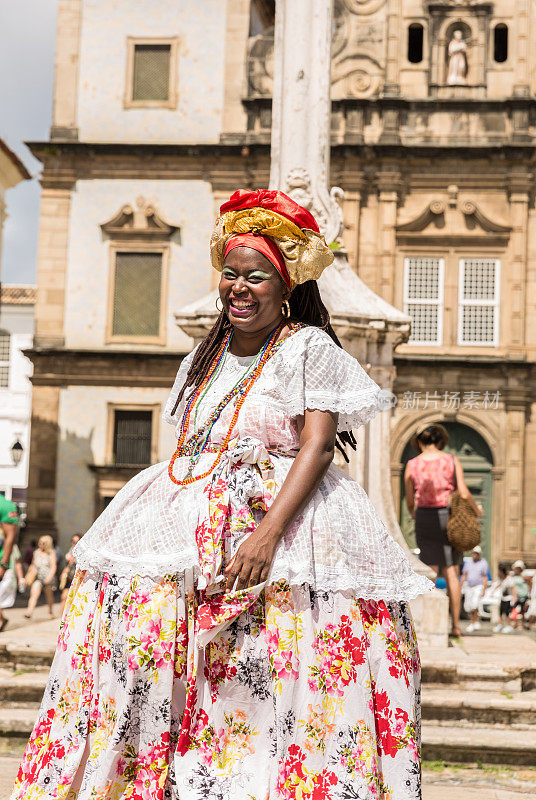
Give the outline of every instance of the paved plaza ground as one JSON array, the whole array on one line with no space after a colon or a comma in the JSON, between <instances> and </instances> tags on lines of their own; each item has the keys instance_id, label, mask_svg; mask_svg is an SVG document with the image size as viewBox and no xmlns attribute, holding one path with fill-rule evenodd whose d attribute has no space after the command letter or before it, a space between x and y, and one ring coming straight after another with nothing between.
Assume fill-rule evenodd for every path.
<instances>
[{"instance_id":1,"label":"paved plaza ground","mask_svg":"<svg viewBox=\"0 0 536 800\"><path fill-rule=\"evenodd\" d=\"M472 764L449 766L441 762L425 762L423 774L423 800L528 800L536 797L536 766L518 769ZM509 635L493 635L489 625L484 624L480 632L465 636L446 652L441 654L444 663L469 661L499 665L505 665L514 660L529 660L534 662L536 634L519 631ZM59 623L58 616L53 620L49 620L47 606L39 605L30 624L24 617L24 607L20 606L7 612L10 622L4 633L0 635L0 640L16 642L40 650L53 649ZM22 740L14 746L0 740L0 800L8 800L10 791L24 745ZM438 654L423 652L423 662L437 660ZM60 606L56 605L56 616Z\"/></svg>"}]
</instances>

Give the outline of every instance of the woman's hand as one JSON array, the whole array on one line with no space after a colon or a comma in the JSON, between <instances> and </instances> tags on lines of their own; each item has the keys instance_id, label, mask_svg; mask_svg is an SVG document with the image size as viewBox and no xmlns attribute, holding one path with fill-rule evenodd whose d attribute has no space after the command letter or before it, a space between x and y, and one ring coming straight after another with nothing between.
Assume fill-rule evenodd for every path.
<instances>
[{"instance_id":1,"label":"woman's hand","mask_svg":"<svg viewBox=\"0 0 536 800\"><path fill-rule=\"evenodd\" d=\"M306 410L304 415L297 418L300 441L299 451L276 498L258 527L241 546L225 570L227 578L227 589L232 588L237 578L237 590L266 581L277 545L280 539L317 488L333 459L336 436L338 416L331 412L315 410Z\"/></svg>"},{"instance_id":2,"label":"woman's hand","mask_svg":"<svg viewBox=\"0 0 536 800\"><path fill-rule=\"evenodd\" d=\"M230 561L224 572L227 577L226 587L227 591L233 589L236 580L236 591L254 586L266 581L280 537L266 530L262 521L257 528L240 546L234 557Z\"/></svg>"}]
</instances>

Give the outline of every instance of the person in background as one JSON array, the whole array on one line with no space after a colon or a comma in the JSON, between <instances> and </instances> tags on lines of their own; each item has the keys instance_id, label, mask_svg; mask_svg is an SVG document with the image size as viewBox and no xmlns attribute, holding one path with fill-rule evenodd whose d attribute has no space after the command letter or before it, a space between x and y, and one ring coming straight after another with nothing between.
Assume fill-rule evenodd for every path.
<instances>
[{"instance_id":1,"label":"person in background","mask_svg":"<svg viewBox=\"0 0 536 800\"><path fill-rule=\"evenodd\" d=\"M76 570L76 561L72 551L75 546L81 538L81 534L74 534L71 539L71 546L65 557L66 564L61 573L59 587L62 593L61 596L61 603L60 616L63 616L63 611Z\"/></svg>"},{"instance_id":2,"label":"person in background","mask_svg":"<svg viewBox=\"0 0 536 800\"><path fill-rule=\"evenodd\" d=\"M481 628L478 613L479 602L486 588L488 580L488 562L481 556L482 552L481 548L478 544L471 552L471 557L465 561L462 571L461 585L464 590L464 606L465 610L470 616L470 623L467 628L467 632L472 632Z\"/></svg>"},{"instance_id":3,"label":"person in background","mask_svg":"<svg viewBox=\"0 0 536 800\"><path fill-rule=\"evenodd\" d=\"M16 504L12 501L6 499L4 495L0 495L0 525L2 536L2 542L0 548L0 598L3 598L8 605L2 605L0 600L0 608L11 607L15 601L9 602L13 592L13 581L16 589L16 580L15 576L17 559L21 555L15 549L19 523L20 523L19 514ZM0 631L5 628L7 621L0 609Z\"/></svg>"},{"instance_id":4,"label":"person in background","mask_svg":"<svg viewBox=\"0 0 536 800\"><path fill-rule=\"evenodd\" d=\"M23 562L26 567L30 566L32 562L34 553L37 546L37 539L32 539L29 544L26 548L23 558Z\"/></svg>"},{"instance_id":5,"label":"person in background","mask_svg":"<svg viewBox=\"0 0 536 800\"><path fill-rule=\"evenodd\" d=\"M477 506L466 485L462 467L457 457L442 452L449 439L447 430L440 424L429 424L419 429L410 441L415 450L421 450L420 455L408 461L405 472L405 496L409 512L415 520L415 532L420 559L432 569L437 577L440 571L446 582L452 620L452 636L460 636L459 620L461 601L459 570L463 555L450 545L447 536L448 504L451 493L457 488L461 496L470 502L479 517L483 511Z\"/></svg>"},{"instance_id":6,"label":"person in background","mask_svg":"<svg viewBox=\"0 0 536 800\"><path fill-rule=\"evenodd\" d=\"M53 545L56 556L57 571L57 575L60 575L65 565L64 562L65 560L63 554L59 545L56 538L53 536Z\"/></svg>"},{"instance_id":7,"label":"person in background","mask_svg":"<svg viewBox=\"0 0 536 800\"><path fill-rule=\"evenodd\" d=\"M536 620L536 572L533 571L531 579L531 583L528 607L526 611L527 628L530 630L534 624Z\"/></svg>"},{"instance_id":8,"label":"person in background","mask_svg":"<svg viewBox=\"0 0 536 800\"><path fill-rule=\"evenodd\" d=\"M49 609L49 614L50 618L54 618L53 602L54 604L54 591L56 587L56 582L57 560L52 537L48 535L42 535L38 541L38 547L34 554L32 564L28 572L33 569L35 572L35 578L32 583L30 589L30 596L26 612L24 616L30 620L42 590L44 591Z\"/></svg>"},{"instance_id":9,"label":"person in background","mask_svg":"<svg viewBox=\"0 0 536 800\"><path fill-rule=\"evenodd\" d=\"M499 619L493 629L494 633L510 633L514 630L510 624L509 615L512 609L513 599L512 589L513 585L512 578L509 574L508 569L505 564L499 564L498 569L498 579L496 583L496 593L499 615Z\"/></svg>"},{"instance_id":10,"label":"person in background","mask_svg":"<svg viewBox=\"0 0 536 800\"><path fill-rule=\"evenodd\" d=\"M512 580L512 584L513 605L511 617L513 620L513 629L522 628L524 624L524 616L526 604L529 597L529 587L525 579L522 574L525 569L525 563L521 560L516 560L512 566L513 573Z\"/></svg>"}]
</instances>

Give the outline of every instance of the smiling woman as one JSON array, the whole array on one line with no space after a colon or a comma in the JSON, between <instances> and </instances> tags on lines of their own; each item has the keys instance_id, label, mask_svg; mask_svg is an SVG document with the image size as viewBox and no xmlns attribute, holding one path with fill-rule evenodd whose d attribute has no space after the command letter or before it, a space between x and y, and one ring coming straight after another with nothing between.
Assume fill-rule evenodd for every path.
<instances>
[{"instance_id":1,"label":"smiling woman","mask_svg":"<svg viewBox=\"0 0 536 800\"><path fill-rule=\"evenodd\" d=\"M12 799L121 797L178 800L243 800L340 800L345 797L420 800L420 667L408 601L433 585L413 572L401 548L393 540L361 487L332 464L335 445L355 442L351 433L382 410L382 392L355 360L341 349L315 281L334 258L310 213L279 191L236 192L222 208L211 242L212 263L221 273L219 292L224 309L209 335L181 364L163 418L177 427L177 448L170 461L143 470L120 491L74 550L79 567L63 615L59 645L36 725L20 768Z\"/></svg>"}]
</instances>

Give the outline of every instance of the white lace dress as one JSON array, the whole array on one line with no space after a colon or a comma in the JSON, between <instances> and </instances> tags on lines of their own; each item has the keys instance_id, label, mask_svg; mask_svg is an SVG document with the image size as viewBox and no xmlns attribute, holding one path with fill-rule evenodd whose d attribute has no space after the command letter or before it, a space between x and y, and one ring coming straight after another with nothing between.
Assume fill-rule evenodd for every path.
<instances>
[{"instance_id":1,"label":"white lace dress","mask_svg":"<svg viewBox=\"0 0 536 800\"><path fill-rule=\"evenodd\" d=\"M305 583L318 590L350 590L367 599L409 600L429 588L429 580L415 574L400 546L393 540L362 488L337 466L331 466L314 496L283 537L273 562L269 582L283 579L296 586ZM273 463L276 491L283 484L299 447L296 417L308 409L330 410L339 414L338 431L360 428L382 409L382 392L354 358L335 345L328 335L310 326L292 335L267 363L241 409L232 442L253 450L257 445L268 450ZM191 569L200 572L199 554L195 534L205 489L212 477L181 488L170 482L167 460L138 473L116 496L76 547L77 566L128 575L139 574L154 576ZM240 359L228 353L221 373L199 408L195 421L198 427L243 374L252 359ZM184 409L184 399L172 417L171 412L191 361L192 353L181 364L163 416L165 421L178 426ZM235 407L230 403L213 429L210 440L215 446L222 443ZM208 452L199 458L194 474L205 472L214 461L215 453ZM178 479L186 476L188 458L178 458L173 472ZM262 481L254 462L242 467L256 483Z\"/></svg>"},{"instance_id":2,"label":"white lace dress","mask_svg":"<svg viewBox=\"0 0 536 800\"><path fill-rule=\"evenodd\" d=\"M358 429L382 408L382 393L357 362L316 328L306 327L286 339L269 360L244 403L230 445L209 477L183 488L172 483L166 461L142 471L122 489L75 548L78 568L64 612L58 648L36 725L21 765L11 799L65 797L70 789L77 798L131 798L135 800L298 800L421 800L419 659L407 601L432 587L428 580L414 573L402 549L390 536L362 488L337 467L331 466L315 494L280 541L266 586L227 606L212 593L221 563L214 542L220 541L225 559L233 554L273 500L288 473L299 446L296 418L310 408L339 413L339 430ZM218 375L191 420L192 430L203 423L253 362L227 355ZM231 402L212 429L208 451L200 456L193 474L209 471L235 408ZM192 356L182 363L163 416L169 424L180 424L185 402L171 415ZM184 478L190 461L185 456L175 461L174 476Z\"/></svg>"}]
</instances>

